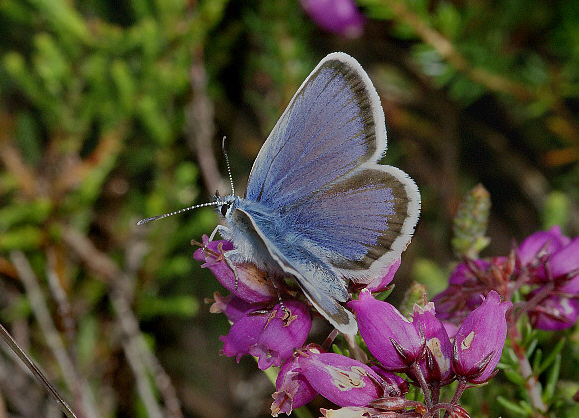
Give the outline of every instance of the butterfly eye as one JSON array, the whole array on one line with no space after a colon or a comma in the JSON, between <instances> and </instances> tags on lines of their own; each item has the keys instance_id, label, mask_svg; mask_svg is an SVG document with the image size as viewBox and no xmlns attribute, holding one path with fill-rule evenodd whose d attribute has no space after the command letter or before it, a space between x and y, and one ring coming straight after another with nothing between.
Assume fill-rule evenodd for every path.
<instances>
[{"instance_id":1,"label":"butterfly eye","mask_svg":"<svg viewBox=\"0 0 579 418\"><path fill-rule=\"evenodd\" d=\"M227 203L226 203L222 205L220 209L222 216L224 216L225 217L229 208L229 204Z\"/></svg>"}]
</instances>

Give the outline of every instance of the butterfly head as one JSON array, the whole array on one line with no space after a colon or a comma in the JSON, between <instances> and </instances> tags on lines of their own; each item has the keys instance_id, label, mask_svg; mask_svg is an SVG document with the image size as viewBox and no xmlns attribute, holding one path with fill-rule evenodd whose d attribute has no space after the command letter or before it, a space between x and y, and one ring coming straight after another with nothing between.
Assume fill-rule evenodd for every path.
<instances>
[{"instance_id":1,"label":"butterfly head","mask_svg":"<svg viewBox=\"0 0 579 418\"><path fill-rule=\"evenodd\" d=\"M237 206L239 198L232 194L222 197L221 197L217 191L214 197L214 204L215 204L219 214L220 214L225 218L229 218L234 210Z\"/></svg>"}]
</instances>

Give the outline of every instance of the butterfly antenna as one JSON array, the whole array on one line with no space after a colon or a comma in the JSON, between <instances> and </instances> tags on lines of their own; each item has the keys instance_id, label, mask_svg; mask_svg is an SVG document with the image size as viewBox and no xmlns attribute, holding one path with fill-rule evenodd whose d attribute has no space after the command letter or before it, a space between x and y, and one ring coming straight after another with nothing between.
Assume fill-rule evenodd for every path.
<instances>
[{"instance_id":1,"label":"butterfly antenna","mask_svg":"<svg viewBox=\"0 0 579 418\"><path fill-rule=\"evenodd\" d=\"M137 225L142 225L149 222L175 215L198 208L210 206L215 206L221 203L217 201L215 202L211 202L200 204L195 205L185 208L169 213L143 219L137 222Z\"/></svg>"},{"instance_id":2,"label":"butterfly antenna","mask_svg":"<svg viewBox=\"0 0 579 418\"><path fill-rule=\"evenodd\" d=\"M222 142L222 151L224 155L226 162L229 179L232 193L230 194L235 195L234 188L231 171L230 166L229 158L227 152L225 148L225 142L226 138L224 135Z\"/></svg>"}]
</instances>

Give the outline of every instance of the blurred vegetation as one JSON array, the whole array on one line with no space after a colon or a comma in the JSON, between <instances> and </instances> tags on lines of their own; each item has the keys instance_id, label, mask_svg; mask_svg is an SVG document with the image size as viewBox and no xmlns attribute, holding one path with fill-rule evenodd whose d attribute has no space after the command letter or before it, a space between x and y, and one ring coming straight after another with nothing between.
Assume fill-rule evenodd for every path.
<instances>
[{"instance_id":1,"label":"blurred vegetation","mask_svg":"<svg viewBox=\"0 0 579 418\"><path fill-rule=\"evenodd\" d=\"M248 360L236 368L232 359L220 358L218 336L228 330L224 318L211 318L204 300L220 287L192 259L190 241L210 232L218 220L212 210L200 210L136 228L136 220L209 200L216 189L229 192L220 149L222 136L227 135L235 181L241 191L259 147L301 82L325 54L339 49L357 58L367 70L382 98L389 132L388 162L405 169L416 181L422 192L423 212L414 241L405 254L394 292L403 291L416 263L415 277L438 277L452 260L452 221L462 195L480 181L490 192L492 204L487 235L493 239L482 255L507 253L512 241L557 222L572 236L579 231L577 208L579 188L579 8L576 1L502 0L495 1L359 0L359 6L368 19L363 36L350 40L321 31L306 17L297 0L260 1L192 0L0 0L0 319L84 417L187 417L268 416L272 387ZM13 358L6 345L0 344L0 416L59 416L55 404ZM515 416L473 391L473 416ZM577 380L577 363L562 369L562 382Z\"/></svg>"}]
</instances>

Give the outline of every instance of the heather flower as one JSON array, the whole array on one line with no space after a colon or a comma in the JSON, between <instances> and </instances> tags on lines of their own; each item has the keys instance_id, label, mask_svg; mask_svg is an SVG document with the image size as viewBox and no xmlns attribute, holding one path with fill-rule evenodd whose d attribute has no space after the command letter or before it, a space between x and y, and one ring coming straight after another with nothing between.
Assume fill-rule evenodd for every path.
<instances>
[{"instance_id":1,"label":"heather flower","mask_svg":"<svg viewBox=\"0 0 579 418\"><path fill-rule=\"evenodd\" d=\"M557 251L553 252L549 260L549 272L554 281L556 282L557 290L561 292L565 292L579 297L579 236Z\"/></svg>"},{"instance_id":2,"label":"heather flower","mask_svg":"<svg viewBox=\"0 0 579 418\"><path fill-rule=\"evenodd\" d=\"M563 235L559 226L554 226L547 231L539 231L529 236L519 245L517 253L521 264L528 266L538 262L542 255L549 255L557 252L570 243L571 239Z\"/></svg>"},{"instance_id":3,"label":"heather flower","mask_svg":"<svg viewBox=\"0 0 579 418\"><path fill-rule=\"evenodd\" d=\"M284 310L279 303L272 309L268 311L259 310L248 312L234 323L226 336L221 336L220 340L224 343L222 353L227 356L235 356L238 363L242 356L249 354L258 358L258 366L262 371L273 365L280 367L283 360L291 356L295 348L302 347L311 328L311 317L307 306L301 301L284 301Z\"/></svg>"},{"instance_id":4,"label":"heather flower","mask_svg":"<svg viewBox=\"0 0 579 418\"><path fill-rule=\"evenodd\" d=\"M427 382L438 382L441 384L449 383L452 379L453 375L451 364L452 356L452 345L445 328L441 321L436 318L434 305L431 301L423 308L417 305L414 306L413 323L417 330L421 330L424 335L426 343L426 354L420 362L420 367Z\"/></svg>"},{"instance_id":5,"label":"heather flower","mask_svg":"<svg viewBox=\"0 0 579 418\"><path fill-rule=\"evenodd\" d=\"M313 352L318 353L322 351L314 345L309 345L295 354L290 358L286 360L281 368L276 381L276 392L271 396L274 400L271 406L272 416L276 417L281 413L289 414L295 409L305 405L315 398L317 392L309 383L300 370L300 358L308 356Z\"/></svg>"},{"instance_id":6,"label":"heather flower","mask_svg":"<svg viewBox=\"0 0 579 418\"><path fill-rule=\"evenodd\" d=\"M346 407L336 410L330 410L322 408L319 411L323 414L322 417L327 418L367 418L371 417L382 418L394 418L400 415L395 412L385 412L374 408L368 407Z\"/></svg>"},{"instance_id":7,"label":"heather flower","mask_svg":"<svg viewBox=\"0 0 579 418\"><path fill-rule=\"evenodd\" d=\"M385 386L381 377L368 366L354 359L334 353L321 353L317 354L311 353L308 357L300 357L300 371L313 388L324 397L339 406L345 407L352 406L366 406L371 402L385 395Z\"/></svg>"},{"instance_id":8,"label":"heather flower","mask_svg":"<svg viewBox=\"0 0 579 418\"><path fill-rule=\"evenodd\" d=\"M353 0L300 0L302 7L310 17L318 26L327 31L343 36L352 38L359 37L362 33L365 19L358 9Z\"/></svg>"},{"instance_id":9,"label":"heather flower","mask_svg":"<svg viewBox=\"0 0 579 418\"><path fill-rule=\"evenodd\" d=\"M460 263L454 268L449 277L449 286L442 292L435 296L432 300L436 307L436 315L439 319L459 323L474 309L481 303L480 295L484 292L488 290L484 284L480 282L476 272L485 272L491 264L485 260L478 259Z\"/></svg>"},{"instance_id":10,"label":"heather flower","mask_svg":"<svg viewBox=\"0 0 579 418\"><path fill-rule=\"evenodd\" d=\"M453 366L455 374L471 383L483 383L491 377L500 358L507 334L506 311L512 306L511 302L500 302L500 296L494 291L490 291L480 306L471 312L460 326L455 338L453 350Z\"/></svg>"},{"instance_id":11,"label":"heather flower","mask_svg":"<svg viewBox=\"0 0 579 418\"><path fill-rule=\"evenodd\" d=\"M575 297L569 297L553 294L546 298L537 306L528 312L530 323L534 328L549 331L555 331L567 329L574 325L579 317L579 300ZM538 292L533 292L530 296L536 293Z\"/></svg>"},{"instance_id":12,"label":"heather flower","mask_svg":"<svg viewBox=\"0 0 579 418\"><path fill-rule=\"evenodd\" d=\"M237 277L225 259L225 253L233 249L233 245L230 241L221 240L209 242L207 235L203 235L203 247L196 250L193 255L194 259L203 262L202 268L208 268L222 285L239 298L251 303L270 302L277 299L277 293L267 273L258 269L255 265L248 263L236 264L235 266Z\"/></svg>"},{"instance_id":13,"label":"heather flower","mask_svg":"<svg viewBox=\"0 0 579 418\"><path fill-rule=\"evenodd\" d=\"M386 394L390 397L401 397L405 395L409 390L408 383L404 379L399 376L395 374L385 370L380 364L370 366L384 381L386 389Z\"/></svg>"},{"instance_id":14,"label":"heather flower","mask_svg":"<svg viewBox=\"0 0 579 418\"><path fill-rule=\"evenodd\" d=\"M360 293L359 300L348 301L348 306L356 312L360 334L364 340L369 350L381 363L386 368L392 370L404 370L422 358L424 350L424 339L419 333L410 320L404 317L395 307L388 303L376 300L367 289Z\"/></svg>"},{"instance_id":15,"label":"heather flower","mask_svg":"<svg viewBox=\"0 0 579 418\"><path fill-rule=\"evenodd\" d=\"M522 265L526 267L531 283L537 283L542 284L527 295L527 301L534 300L533 305L528 310L528 314L531 324L534 328L553 331L566 329L574 325L579 316L579 237L572 240L568 237L563 236L559 227L555 226L548 231L541 231L531 235L522 243L518 250L518 254ZM535 301L537 294L544 294L544 298Z\"/></svg>"},{"instance_id":16,"label":"heather flower","mask_svg":"<svg viewBox=\"0 0 579 418\"><path fill-rule=\"evenodd\" d=\"M254 311L257 307L232 294L223 297L219 292L214 292L214 302L210 308L210 313L224 313L232 323L236 322L243 317L249 312Z\"/></svg>"}]
</instances>

